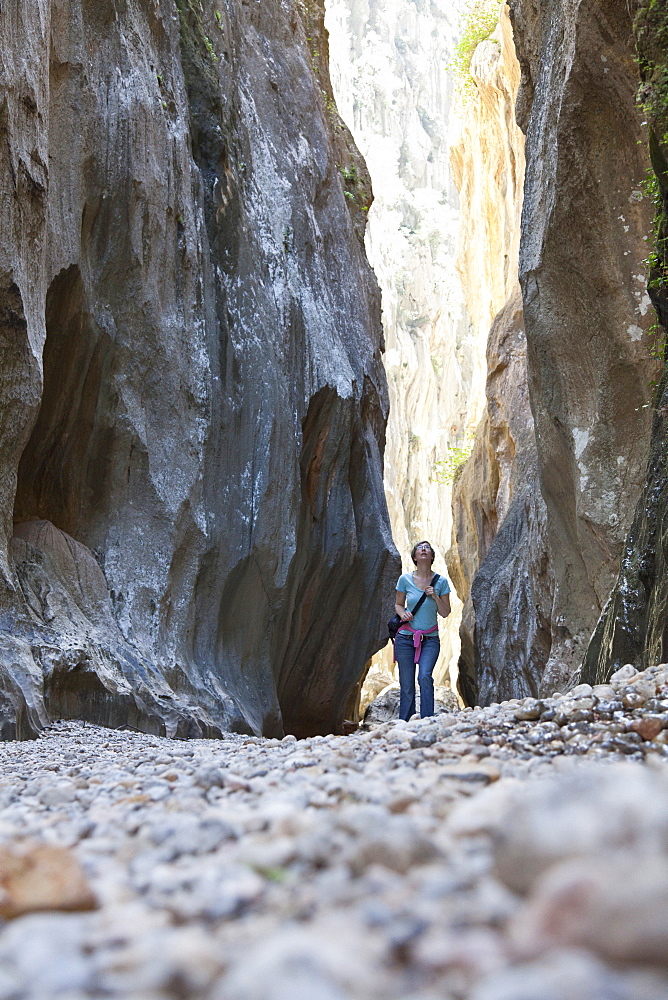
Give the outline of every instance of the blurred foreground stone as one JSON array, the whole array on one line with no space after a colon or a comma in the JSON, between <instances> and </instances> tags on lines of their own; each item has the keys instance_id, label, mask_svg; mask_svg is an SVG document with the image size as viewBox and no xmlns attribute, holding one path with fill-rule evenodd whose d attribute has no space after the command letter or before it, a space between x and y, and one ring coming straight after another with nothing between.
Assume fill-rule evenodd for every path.
<instances>
[{"instance_id":1,"label":"blurred foreground stone","mask_svg":"<svg viewBox=\"0 0 668 1000\"><path fill-rule=\"evenodd\" d=\"M15 844L0 848L0 916L9 919L33 912L54 910L69 911L86 911L97 908L97 901L79 864L69 850L60 847L43 844Z\"/></svg>"}]
</instances>

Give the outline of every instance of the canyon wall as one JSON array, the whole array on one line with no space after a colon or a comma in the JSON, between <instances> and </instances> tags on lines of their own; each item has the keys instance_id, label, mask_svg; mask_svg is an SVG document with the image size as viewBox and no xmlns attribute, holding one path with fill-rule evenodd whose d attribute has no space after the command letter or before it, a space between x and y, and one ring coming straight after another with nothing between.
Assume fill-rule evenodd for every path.
<instances>
[{"instance_id":1,"label":"canyon wall","mask_svg":"<svg viewBox=\"0 0 668 1000\"><path fill-rule=\"evenodd\" d=\"M653 205L643 192L647 163L641 115L635 101L638 82L632 26L635 5L606 0L588 4L511 0L510 9L522 77L517 107L518 120L526 135L526 170L520 258L530 397L535 424L542 496L546 505L550 568L554 583L551 647L540 689L546 692L564 685L580 667L587 644L617 572L622 545L641 487L649 429L648 386L657 370L647 332L652 320L644 270Z\"/></svg>"},{"instance_id":2,"label":"canyon wall","mask_svg":"<svg viewBox=\"0 0 668 1000\"><path fill-rule=\"evenodd\" d=\"M455 543L448 559L459 592L468 594L461 631L460 690L469 704L550 692L574 678L618 567L622 544L640 488L649 428L649 385L656 371L644 265L652 208L644 183L646 164L641 118L635 103L637 80L632 29L633 7L615 2L588 4L509 2L509 9L521 77L516 106L518 123L526 135L526 169L519 255L522 302L513 293L493 323L488 349L487 411L477 432L474 452L455 489ZM493 37L476 48L472 64L476 114L483 119L491 104L489 82L477 67L486 59ZM475 133L464 141L463 161L494 178L514 178L498 159L477 158L481 140ZM495 82L507 108L514 102L517 60L510 53ZM515 143L512 123L501 142Z\"/></svg>"},{"instance_id":3,"label":"canyon wall","mask_svg":"<svg viewBox=\"0 0 668 1000\"><path fill-rule=\"evenodd\" d=\"M668 328L668 254L665 247L668 234L668 88L667 84L668 16L664 5L642 0L634 24L641 79L639 97L648 128L648 140L653 176L646 189L653 197L656 212L649 255L649 293L659 321L654 330L656 353L663 356L663 364L652 399L652 431L644 484L625 543L619 576L590 643L582 670L583 679L594 683L608 678L615 669L628 662L642 666L666 661L668 657L668 517L668 369L665 362L666 332Z\"/></svg>"},{"instance_id":4,"label":"canyon wall","mask_svg":"<svg viewBox=\"0 0 668 1000\"><path fill-rule=\"evenodd\" d=\"M528 395L525 336L520 292L517 275L524 173L524 137L514 118L520 75L507 8L501 6L498 26L473 54L463 103L461 132L451 155L463 205L459 264L470 314L474 316L487 342L486 410L476 432L472 455L457 477L453 497L453 544L447 556L451 576L464 603L457 687L469 705L534 693L549 647L550 582L546 567L544 510L537 482L537 459L534 428Z\"/></svg>"},{"instance_id":5,"label":"canyon wall","mask_svg":"<svg viewBox=\"0 0 668 1000\"><path fill-rule=\"evenodd\" d=\"M385 457L385 486L393 533L406 570L414 568L409 555L415 542L428 537L437 550L436 571L445 572L444 558L452 531L450 464L456 447L465 447L484 405L485 347L491 316L474 314L467 307L457 269L460 200L450 160L455 83L451 65L465 3L436 0L420 5L407 0L327 0L332 80L338 106L368 164L375 192L366 237L367 252L381 287L390 406ZM434 675L439 683L449 681L449 667L457 658L460 603L453 593L454 614L441 629L442 653ZM373 659L364 695L369 698L393 679L390 647Z\"/></svg>"},{"instance_id":6,"label":"canyon wall","mask_svg":"<svg viewBox=\"0 0 668 1000\"><path fill-rule=\"evenodd\" d=\"M378 290L361 242L371 195L364 164L336 110L329 82L322 8L315 2L176 0L35 0L0 8L0 220L0 326L2 350L2 445L0 449L0 723L3 738L32 735L52 717L71 717L183 736L234 730L269 734L326 732L339 728L365 662L380 645L398 565L383 495L382 461L388 405ZM354 193L346 189L343 175L356 177Z\"/></svg>"}]
</instances>

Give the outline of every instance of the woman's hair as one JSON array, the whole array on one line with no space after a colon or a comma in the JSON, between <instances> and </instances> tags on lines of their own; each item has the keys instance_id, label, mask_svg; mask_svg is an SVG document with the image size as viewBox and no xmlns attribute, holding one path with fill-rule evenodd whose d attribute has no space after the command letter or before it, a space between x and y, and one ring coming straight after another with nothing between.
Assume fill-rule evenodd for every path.
<instances>
[{"instance_id":1,"label":"woman's hair","mask_svg":"<svg viewBox=\"0 0 668 1000\"><path fill-rule=\"evenodd\" d=\"M432 555L431 562L432 565L435 557L435 552L430 542L426 540L424 540L415 544L411 552L411 558L415 565L417 565L415 556L417 550L419 546L424 545L428 545Z\"/></svg>"}]
</instances>

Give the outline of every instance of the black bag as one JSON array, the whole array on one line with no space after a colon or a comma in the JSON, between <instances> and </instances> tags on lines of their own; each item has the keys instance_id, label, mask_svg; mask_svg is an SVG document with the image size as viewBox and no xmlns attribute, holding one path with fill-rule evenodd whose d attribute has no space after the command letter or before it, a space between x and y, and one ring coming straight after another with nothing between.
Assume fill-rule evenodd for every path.
<instances>
[{"instance_id":1,"label":"black bag","mask_svg":"<svg viewBox=\"0 0 668 1000\"><path fill-rule=\"evenodd\" d=\"M405 624L396 612L388 622L388 631L391 641L394 642L397 633L400 627ZM411 611L412 614L415 615L426 598L426 593L423 593ZM430 584L433 588L441 577L437 574L434 574Z\"/></svg>"}]
</instances>

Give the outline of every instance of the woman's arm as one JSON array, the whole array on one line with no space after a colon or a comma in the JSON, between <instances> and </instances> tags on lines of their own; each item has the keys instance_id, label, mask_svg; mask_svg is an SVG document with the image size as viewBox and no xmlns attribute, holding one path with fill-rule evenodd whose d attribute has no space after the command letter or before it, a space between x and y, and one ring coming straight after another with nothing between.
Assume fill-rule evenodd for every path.
<instances>
[{"instance_id":1,"label":"woman's arm","mask_svg":"<svg viewBox=\"0 0 668 1000\"><path fill-rule=\"evenodd\" d=\"M413 617L412 613L405 608L406 594L400 591L395 591L395 611L403 621L411 621Z\"/></svg>"},{"instance_id":2,"label":"woman's arm","mask_svg":"<svg viewBox=\"0 0 668 1000\"><path fill-rule=\"evenodd\" d=\"M436 601L438 613L445 618L451 613L451 609L449 593L442 595L437 594L433 587L427 587L424 592Z\"/></svg>"},{"instance_id":3,"label":"woman's arm","mask_svg":"<svg viewBox=\"0 0 668 1000\"><path fill-rule=\"evenodd\" d=\"M445 618L451 613L451 609L449 593L442 595L434 594L437 605L438 613Z\"/></svg>"}]
</instances>

